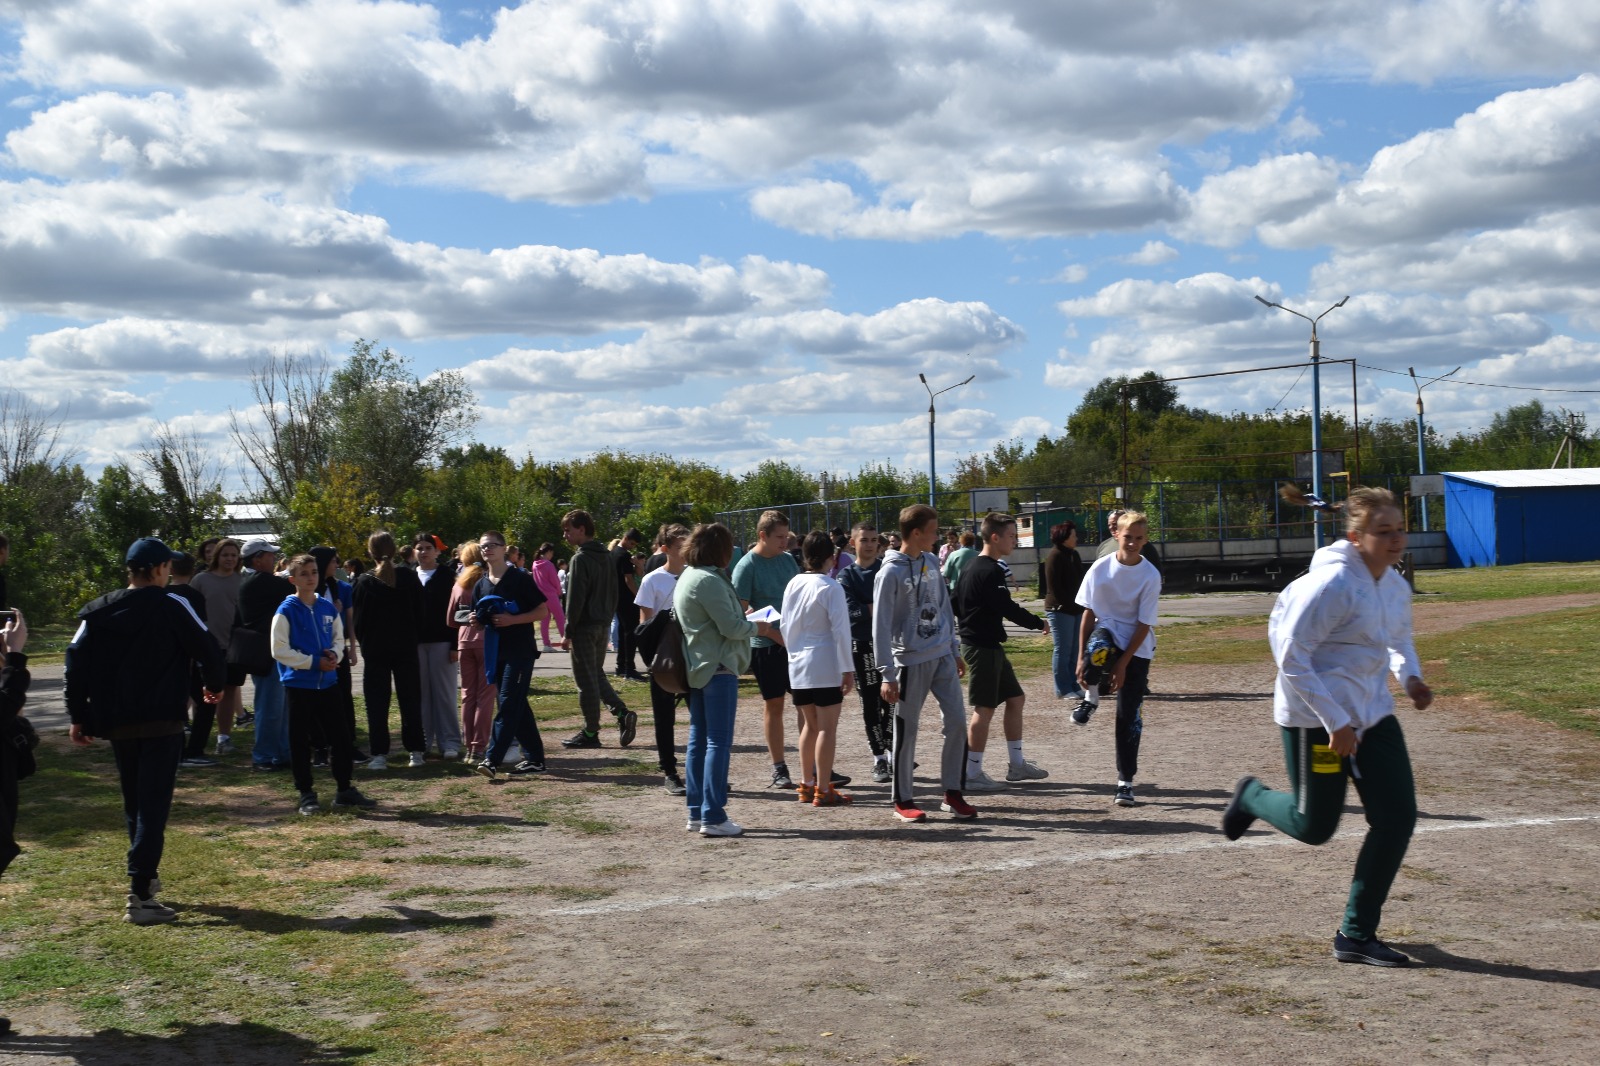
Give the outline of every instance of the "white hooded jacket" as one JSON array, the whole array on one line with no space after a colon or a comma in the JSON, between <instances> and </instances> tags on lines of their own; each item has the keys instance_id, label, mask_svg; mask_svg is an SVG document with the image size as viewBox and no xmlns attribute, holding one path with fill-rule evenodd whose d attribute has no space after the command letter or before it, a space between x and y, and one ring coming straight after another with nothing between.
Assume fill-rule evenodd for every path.
<instances>
[{"instance_id":1,"label":"white hooded jacket","mask_svg":"<svg viewBox=\"0 0 1600 1066\"><path fill-rule=\"evenodd\" d=\"M1387 668L1401 683L1422 673L1412 638L1411 589L1402 576L1390 568L1376 582L1353 542L1344 539L1315 552L1309 573L1290 584L1279 597L1269 620L1269 642L1279 670L1274 693L1274 718L1281 727L1321 727L1331 732L1352 725L1358 734L1394 712L1394 701L1384 675Z\"/></svg>"}]
</instances>

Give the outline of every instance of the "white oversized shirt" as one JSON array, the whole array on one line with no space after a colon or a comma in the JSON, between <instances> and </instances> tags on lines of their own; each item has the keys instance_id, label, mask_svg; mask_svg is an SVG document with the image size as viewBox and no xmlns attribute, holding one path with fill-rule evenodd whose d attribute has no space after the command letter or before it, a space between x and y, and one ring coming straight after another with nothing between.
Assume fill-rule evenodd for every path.
<instances>
[{"instance_id":1,"label":"white oversized shirt","mask_svg":"<svg viewBox=\"0 0 1600 1066\"><path fill-rule=\"evenodd\" d=\"M788 653L790 684L793 689L838 687L844 674L853 670L848 610L843 590L837 581L823 574L803 573L793 578L786 587L781 605L781 629Z\"/></svg>"},{"instance_id":2,"label":"white oversized shirt","mask_svg":"<svg viewBox=\"0 0 1600 1066\"><path fill-rule=\"evenodd\" d=\"M670 573L664 566L645 574L634 597L637 606L655 612L672 607L675 588L678 580L678 575Z\"/></svg>"},{"instance_id":3,"label":"white oversized shirt","mask_svg":"<svg viewBox=\"0 0 1600 1066\"><path fill-rule=\"evenodd\" d=\"M1391 567L1375 580L1354 543L1345 539L1316 551L1309 573L1291 583L1280 595L1269 620L1269 641L1279 669L1274 696L1274 719L1280 726L1314 728L1320 725L1331 733L1348 725L1360 732L1393 713L1394 702L1385 677L1386 668L1400 681L1422 676L1413 641L1410 585Z\"/></svg>"},{"instance_id":4,"label":"white oversized shirt","mask_svg":"<svg viewBox=\"0 0 1600 1066\"><path fill-rule=\"evenodd\" d=\"M1157 622L1162 581L1160 573L1153 564L1141 557L1138 563L1131 566L1120 563L1112 553L1097 559L1087 570L1074 602L1094 611L1097 625L1104 625L1112 634L1118 647L1126 649L1138 625L1142 623L1152 627L1144 641L1134 652L1135 657L1153 659L1156 647L1155 626Z\"/></svg>"}]
</instances>

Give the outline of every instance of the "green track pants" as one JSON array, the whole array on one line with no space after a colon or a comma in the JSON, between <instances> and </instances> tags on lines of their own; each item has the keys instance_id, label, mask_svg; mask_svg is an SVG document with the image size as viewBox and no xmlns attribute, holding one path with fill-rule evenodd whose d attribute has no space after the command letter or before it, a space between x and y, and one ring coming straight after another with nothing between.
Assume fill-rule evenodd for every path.
<instances>
[{"instance_id":1,"label":"green track pants","mask_svg":"<svg viewBox=\"0 0 1600 1066\"><path fill-rule=\"evenodd\" d=\"M1365 940L1376 935L1383 905L1408 848L1417 812L1411 765L1399 721L1391 714L1365 731L1354 756L1342 759L1331 750L1326 730L1284 727L1281 731L1291 791L1276 791L1255 781L1242 796L1243 809L1297 840L1316 846L1328 841L1336 830L1344 808L1347 778L1354 780L1369 828L1358 857L1341 931L1347 937Z\"/></svg>"}]
</instances>

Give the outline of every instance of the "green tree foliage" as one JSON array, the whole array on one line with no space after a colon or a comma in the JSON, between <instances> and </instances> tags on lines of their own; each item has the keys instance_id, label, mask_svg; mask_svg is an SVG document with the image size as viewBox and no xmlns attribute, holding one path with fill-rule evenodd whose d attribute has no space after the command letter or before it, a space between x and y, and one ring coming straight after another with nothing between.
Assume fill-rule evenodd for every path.
<instances>
[{"instance_id":1,"label":"green tree foliage","mask_svg":"<svg viewBox=\"0 0 1600 1066\"><path fill-rule=\"evenodd\" d=\"M788 462L774 459L765 461L739 479L734 495L733 508L775 507L817 500L819 485L814 477Z\"/></svg>"}]
</instances>

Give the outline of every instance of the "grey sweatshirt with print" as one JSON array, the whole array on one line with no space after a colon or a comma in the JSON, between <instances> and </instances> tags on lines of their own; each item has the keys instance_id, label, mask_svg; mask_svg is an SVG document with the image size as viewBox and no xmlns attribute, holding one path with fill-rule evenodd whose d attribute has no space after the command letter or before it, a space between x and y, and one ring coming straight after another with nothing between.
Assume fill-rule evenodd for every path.
<instances>
[{"instance_id":1,"label":"grey sweatshirt with print","mask_svg":"<svg viewBox=\"0 0 1600 1066\"><path fill-rule=\"evenodd\" d=\"M945 655L958 656L959 648L950 600L937 557L930 552L915 558L891 549L886 555L874 587L873 606L874 645L884 681L900 684L902 668L934 660Z\"/></svg>"}]
</instances>

